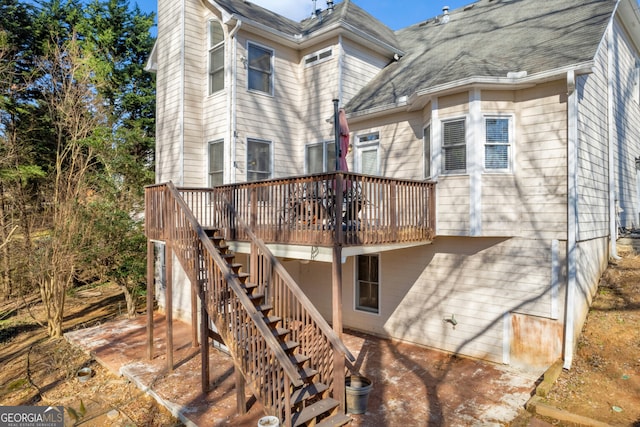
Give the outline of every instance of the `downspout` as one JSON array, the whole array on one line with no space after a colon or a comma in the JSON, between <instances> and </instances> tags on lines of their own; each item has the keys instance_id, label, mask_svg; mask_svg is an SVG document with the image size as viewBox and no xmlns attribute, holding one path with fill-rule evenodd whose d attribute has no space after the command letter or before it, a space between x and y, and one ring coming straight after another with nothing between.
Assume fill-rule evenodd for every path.
<instances>
[{"instance_id":1,"label":"downspout","mask_svg":"<svg viewBox=\"0 0 640 427\"><path fill-rule=\"evenodd\" d=\"M615 134L614 130L615 122L613 96L614 98L613 73L613 49L611 48L613 40L613 27L610 23L607 33L607 107L608 147L608 168L609 194L610 256L617 260L621 259L617 253L617 244L616 246L618 228L617 227L617 215L614 160L614 148Z\"/></svg>"},{"instance_id":2,"label":"downspout","mask_svg":"<svg viewBox=\"0 0 640 427\"><path fill-rule=\"evenodd\" d=\"M577 199L578 194L577 187L577 164L578 156L577 152L578 140L578 99L575 84L575 71L571 70L567 72L567 125L568 129L567 138L567 173L568 179L567 200L567 287L565 321L564 369L571 368L574 352L576 295L577 289L577 229L578 225L577 216L578 212Z\"/></svg>"},{"instance_id":3,"label":"downspout","mask_svg":"<svg viewBox=\"0 0 640 427\"><path fill-rule=\"evenodd\" d=\"M236 35L242 25L242 21L238 20L235 26L229 33L229 39L232 44L231 87L231 93L229 111L230 116L229 119L230 124L229 128L230 154L230 160L231 171L229 175L232 183L237 183L237 177L236 151L237 139L237 44Z\"/></svg>"}]
</instances>

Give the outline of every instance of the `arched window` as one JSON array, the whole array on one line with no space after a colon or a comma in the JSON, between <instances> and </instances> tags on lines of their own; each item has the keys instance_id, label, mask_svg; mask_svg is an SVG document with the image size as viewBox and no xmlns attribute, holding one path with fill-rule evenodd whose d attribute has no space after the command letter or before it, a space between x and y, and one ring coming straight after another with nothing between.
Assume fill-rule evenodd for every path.
<instances>
[{"instance_id":1,"label":"arched window","mask_svg":"<svg viewBox=\"0 0 640 427\"><path fill-rule=\"evenodd\" d=\"M224 34L223 29L220 23L212 20L209 24L209 95L224 89Z\"/></svg>"}]
</instances>

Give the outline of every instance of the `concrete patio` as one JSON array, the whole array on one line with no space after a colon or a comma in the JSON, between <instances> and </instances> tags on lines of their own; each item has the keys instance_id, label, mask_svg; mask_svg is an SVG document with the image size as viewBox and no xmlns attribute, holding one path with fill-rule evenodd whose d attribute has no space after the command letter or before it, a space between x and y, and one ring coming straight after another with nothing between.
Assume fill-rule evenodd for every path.
<instances>
[{"instance_id":1,"label":"concrete patio","mask_svg":"<svg viewBox=\"0 0 640 427\"><path fill-rule=\"evenodd\" d=\"M509 424L529 398L541 373L523 373L495 364L463 358L405 343L400 343L350 331L344 335L344 342L357 359L351 371L365 376L373 382L366 413L352 416L351 426L499 426ZM151 395L188 426L256 426L258 421L264 414L260 404L252 400L247 415L236 416L235 384L232 361L228 355L214 349L210 352L211 368L211 391L205 395L200 392L200 355L198 349L192 347L190 325L174 320L174 371L169 373L166 364L166 323L162 314L155 314L154 342L155 352L153 360L148 359L146 349L146 325L144 317L111 321L95 327L78 330L64 334L67 340L93 355L98 362L116 375L124 376Z\"/></svg>"}]
</instances>

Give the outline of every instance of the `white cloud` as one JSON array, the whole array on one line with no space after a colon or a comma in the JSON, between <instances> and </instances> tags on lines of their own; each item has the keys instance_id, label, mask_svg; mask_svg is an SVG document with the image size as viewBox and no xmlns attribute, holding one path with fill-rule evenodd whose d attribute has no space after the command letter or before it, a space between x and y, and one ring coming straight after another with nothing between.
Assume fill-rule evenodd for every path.
<instances>
[{"instance_id":1,"label":"white cloud","mask_svg":"<svg viewBox=\"0 0 640 427\"><path fill-rule=\"evenodd\" d=\"M313 0L249 0L254 3L270 10L293 20L299 21L310 16L313 8ZM318 0L317 7L320 8L322 3L322 8L326 7L324 0Z\"/></svg>"}]
</instances>

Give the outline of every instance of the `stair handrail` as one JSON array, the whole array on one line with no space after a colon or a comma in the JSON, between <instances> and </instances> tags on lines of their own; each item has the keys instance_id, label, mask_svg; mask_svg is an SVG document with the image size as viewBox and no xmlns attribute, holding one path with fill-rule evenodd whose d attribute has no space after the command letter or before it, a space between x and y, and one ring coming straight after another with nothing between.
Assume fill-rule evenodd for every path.
<instances>
[{"instance_id":1,"label":"stair handrail","mask_svg":"<svg viewBox=\"0 0 640 427\"><path fill-rule=\"evenodd\" d=\"M203 246L206 250L209 256L213 259L217 266L223 273L225 279L246 311L256 327L261 333L267 344L278 360L283 370L289 378L292 384L298 387L303 385L303 380L298 370L285 352L272 332L263 320L262 316L257 310L247 295L243 290L239 281L230 268L227 263L218 252L197 219L195 217L175 186L172 181L166 184L171 195L183 211L193 230L198 236Z\"/></svg>"},{"instance_id":2,"label":"stair handrail","mask_svg":"<svg viewBox=\"0 0 640 427\"><path fill-rule=\"evenodd\" d=\"M214 192L219 194L218 195L227 208L235 217L236 224L242 229L253 243L265 254L267 254L276 272L282 277L284 282L297 296L313 320L327 337L333 348L338 349L350 362L355 362L355 358L343 342L302 290L297 283L282 264L263 241L256 235L248 224L238 214L234 206L227 198L223 192L214 188ZM217 204L215 204L218 210Z\"/></svg>"}]
</instances>

